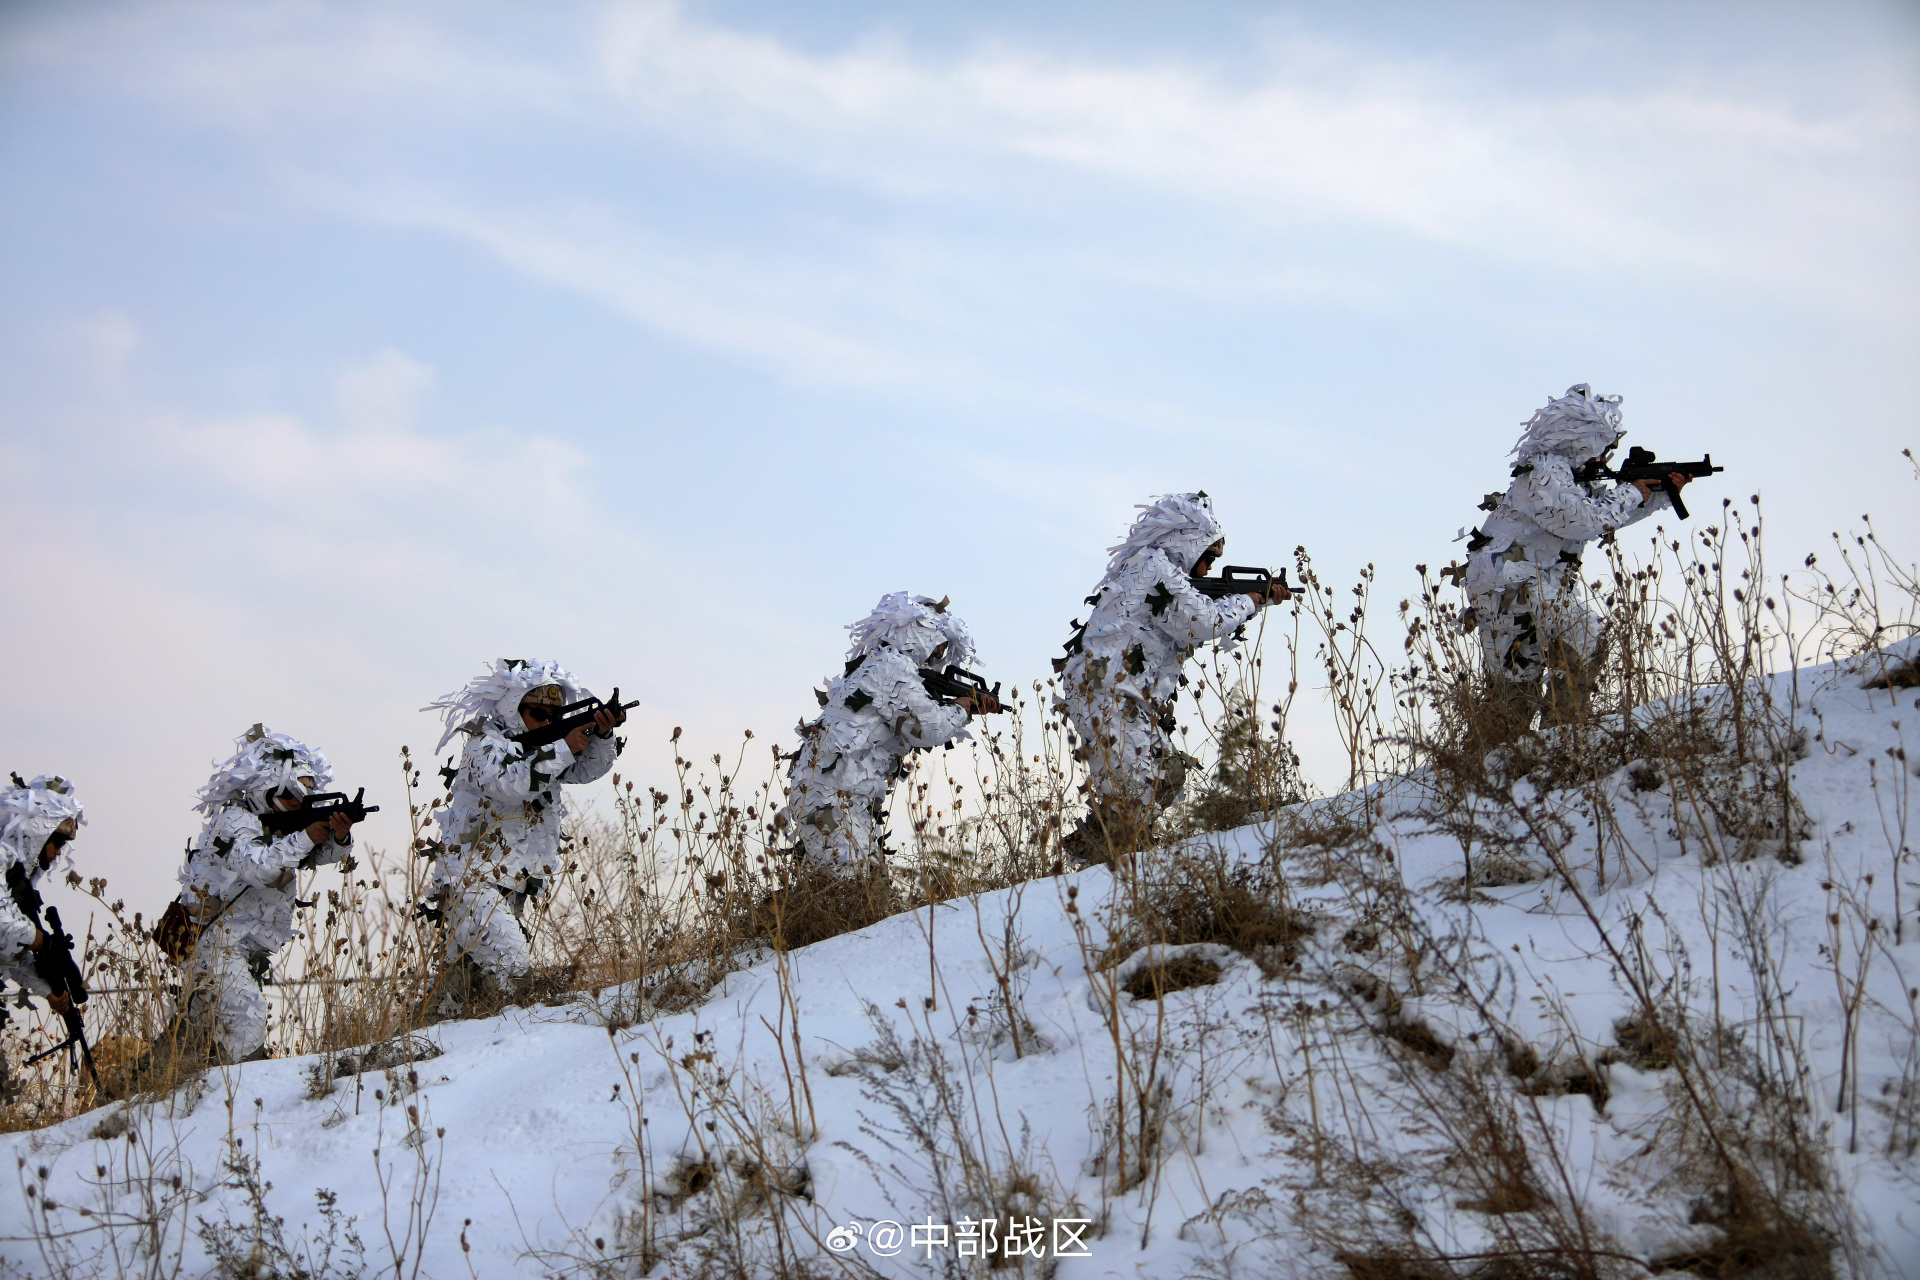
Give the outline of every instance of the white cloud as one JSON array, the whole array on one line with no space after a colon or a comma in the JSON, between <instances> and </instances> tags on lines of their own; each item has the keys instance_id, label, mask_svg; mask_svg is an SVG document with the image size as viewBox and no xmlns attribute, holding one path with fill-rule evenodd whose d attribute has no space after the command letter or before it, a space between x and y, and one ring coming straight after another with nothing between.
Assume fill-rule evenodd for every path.
<instances>
[{"instance_id":1,"label":"white cloud","mask_svg":"<svg viewBox=\"0 0 1920 1280\"><path fill-rule=\"evenodd\" d=\"M978 49L942 62L881 42L826 55L803 52L762 36L688 22L671 3L623 4L607 19L605 73L638 122L715 139L780 163L810 165L893 192L923 188L969 204L1050 192L1077 172L1229 222L1298 234L1276 218L1329 224L1350 218L1512 262L1586 260L1591 267L1702 271L1827 293L1835 265L1858 266L1862 235L1912 261L1910 236L1888 237L1880 209L1916 205L1915 166L1905 161L1920 130L1912 91L1861 87L1862 102L1847 111L1814 116L1776 84L1677 82L1640 90L1608 89L1585 57L1513 85L1483 70L1295 39L1275 45L1264 76L1238 83L1180 63L1098 63L1012 49ZM1824 223L1825 236L1808 237L1808 220Z\"/></svg>"},{"instance_id":2,"label":"white cloud","mask_svg":"<svg viewBox=\"0 0 1920 1280\"><path fill-rule=\"evenodd\" d=\"M144 343L144 335L139 327L122 311L110 310L72 323L70 329L83 371L102 389L116 389L124 382L129 362Z\"/></svg>"},{"instance_id":3,"label":"white cloud","mask_svg":"<svg viewBox=\"0 0 1920 1280\"><path fill-rule=\"evenodd\" d=\"M585 530L592 499L582 485L591 459L570 445L538 434L481 427L446 433L423 432L415 423L423 398L434 383L434 370L401 352L389 348L340 374L335 387L341 425L329 430L286 412L195 418L136 409L114 432L147 466L197 484L213 480L241 500L260 507L332 522L353 516L360 534L381 542L403 529L418 538L439 520L457 523L483 512L485 523L546 544L563 544Z\"/></svg>"},{"instance_id":4,"label":"white cloud","mask_svg":"<svg viewBox=\"0 0 1920 1280\"><path fill-rule=\"evenodd\" d=\"M431 389L435 380L433 369L390 347L370 360L343 372L338 379L336 393L342 421L351 429L360 433L407 432L413 427L421 400Z\"/></svg>"},{"instance_id":5,"label":"white cloud","mask_svg":"<svg viewBox=\"0 0 1920 1280\"><path fill-rule=\"evenodd\" d=\"M475 243L527 276L575 290L649 327L807 375L864 386L1005 365L978 348L1006 328L1002 314L947 316L932 298L976 288L980 300L1081 278L1214 297L1227 290L1344 299L1364 309L1419 290L1379 260L1445 249L1477 262L1595 283L1689 275L1796 301L1908 318L1920 262L1909 226L1920 209L1920 101L1909 83L1863 79L1826 107L1781 75L1641 65L1629 87L1594 46L1533 66L1407 55L1293 34L1273 37L1231 75L1189 59L1062 56L1031 45L979 44L937 54L875 37L821 52L689 14L670 2L633 0L569 24L564 11L531 29L494 10L378 9L214 4L72 20L65 40L17 46L14 61L88 65L210 128L246 137L298 198ZM840 231L798 230L756 189L732 231L673 222L634 152L664 140L701 164L788 173L838 204L824 218ZM565 136L573 162L549 168L534 137ZM534 182L499 181L534 163Z\"/></svg>"}]
</instances>

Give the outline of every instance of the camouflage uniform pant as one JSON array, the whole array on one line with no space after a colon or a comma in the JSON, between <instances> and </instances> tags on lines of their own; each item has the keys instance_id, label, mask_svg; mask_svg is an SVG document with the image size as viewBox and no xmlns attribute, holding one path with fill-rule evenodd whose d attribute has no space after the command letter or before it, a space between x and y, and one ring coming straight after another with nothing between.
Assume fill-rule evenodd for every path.
<instances>
[{"instance_id":1,"label":"camouflage uniform pant","mask_svg":"<svg viewBox=\"0 0 1920 1280\"><path fill-rule=\"evenodd\" d=\"M449 887L445 917L447 962L456 965L463 957L494 981L502 983L523 978L531 969L530 938L520 919L528 893L505 890L488 880L478 879Z\"/></svg>"},{"instance_id":2,"label":"camouflage uniform pant","mask_svg":"<svg viewBox=\"0 0 1920 1280\"><path fill-rule=\"evenodd\" d=\"M263 1052L269 1023L269 1006L262 987L271 953L243 949L220 923L215 923L200 935L187 975L184 1023L191 1034L214 1047L226 1062L248 1061Z\"/></svg>"},{"instance_id":3,"label":"camouflage uniform pant","mask_svg":"<svg viewBox=\"0 0 1920 1280\"><path fill-rule=\"evenodd\" d=\"M1530 711L1541 701L1540 686L1543 676L1547 683L1545 707L1550 720L1585 715L1606 647L1606 622L1580 595L1566 589L1543 591L1538 581L1507 589L1496 596L1477 597L1472 603L1485 666L1499 698Z\"/></svg>"},{"instance_id":4,"label":"camouflage uniform pant","mask_svg":"<svg viewBox=\"0 0 1920 1280\"><path fill-rule=\"evenodd\" d=\"M839 802L819 807L799 818L794 826L795 840L806 862L813 866L843 872L862 870L886 856L885 841L886 813L883 800L852 794L843 796Z\"/></svg>"},{"instance_id":5,"label":"camouflage uniform pant","mask_svg":"<svg viewBox=\"0 0 1920 1280\"><path fill-rule=\"evenodd\" d=\"M1087 765L1090 795L1096 803L1132 805L1154 816L1173 802L1183 787L1190 758L1173 747L1166 724L1160 715L1135 699L1097 689L1089 695L1067 698L1065 707L1080 741L1075 757Z\"/></svg>"}]
</instances>

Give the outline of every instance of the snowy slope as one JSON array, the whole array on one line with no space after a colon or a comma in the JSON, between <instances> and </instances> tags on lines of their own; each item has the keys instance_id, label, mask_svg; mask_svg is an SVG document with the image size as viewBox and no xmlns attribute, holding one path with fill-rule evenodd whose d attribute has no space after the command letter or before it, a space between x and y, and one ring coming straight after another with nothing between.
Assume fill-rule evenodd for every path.
<instances>
[{"instance_id":1,"label":"snowy slope","mask_svg":"<svg viewBox=\"0 0 1920 1280\"><path fill-rule=\"evenodd\" d=\"M202 1097L97 1111L53 1129L5 1139L34 1195L8 1196L0 1255L20 1274L146 1274L203 1274L209 1265L194 1223L255 1220L232 1153L258 1162L265 1202L293 1253L324 1235L315 1190L332 1191L371 1268L450 1277L644 1273L640 1241L649 1237L662 1274L774 1271L785 1257L883 1275L971 1274L981 1218L1033 1220L1050 1255L1057 1220L1086 1220L1087 1255L1058 1260L1059 1277L1337 1274L1326 1241L1299 1230L1301 1214L1345 1222L1359 1159L1430 1238L1458 1256L1489 1248L1489 1220L1448 1153L1448 1082L1507 1052L1501 1037L1517 1031L1540 1059L1536 1080L1604 1077L1604 1108L1591 1090L1542 1089L1524 1103L1552 1196L1574 1202L1611 1248L1645 1261L1706 1247L1714 1229L1692 1221L1669 1071L1619 1060L1617 1023L1635 1009L1607 940L1638 939L1689 1009L1735 1029L1759 1027L1767 994L1755 974L1775 974L1804 1064L1828 1191L1859 1231L1850 1259L1865 1272L1920 1277L1920 1180L1899 1136L1912 1133L1916 997L1920 974L1920 870L1894 853L1918 777L1905 745L1920 747L1920 690L1864 690L1856 672L1801 671L1797 715L1809 742L1791 777L1813 826L1796 866L1770 859L1710 868L1678 833L1669 797L1619 779L1619 805L1635 818L1600 882L1589 835L1571 827L1561 857L1579 868L1580 896L1552 877L1460 895L1461 844L1437 825L1414 780L1371 796L1371 841L1288 854L1295 905L1314 924L1296 964L1274 977L1224 947L1186 949L1223 967L1218 981L1146 1000L1115 991L1150 955L1104 971L1093 966L1117 886L1103 868L904 915L731 975L699 1009L610 1032L591 1001L432 1028L437 1058L338 1080L316 1098L310 1058L209 1073ZM1367 874L1392 876L1408 890L1411 916L1382 926L1429 941L1436 980L1416 991L1355 937L1370 918ZM1375 1033L1384 1024L1424 1028L1451 1064L1436 1068ZM1273 830L1254 826L1215 839L1232 858L1258 860ZM1109 1129L1116 1095L1146 1102L1129 1116L1130 1156ZM1895 876L1904 880L1904 942L1891 940ZM1728 1108L1752 1101L1729 1080Z\"/></svg>"}]
</instances>

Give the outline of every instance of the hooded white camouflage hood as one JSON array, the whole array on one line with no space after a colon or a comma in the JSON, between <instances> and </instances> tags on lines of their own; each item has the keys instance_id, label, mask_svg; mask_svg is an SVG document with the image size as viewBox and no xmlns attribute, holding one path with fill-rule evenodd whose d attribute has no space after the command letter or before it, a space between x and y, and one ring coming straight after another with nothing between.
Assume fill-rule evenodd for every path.
<instances>
[{"instance_id":1,"label":"hooded white camouflage hood","mask_svg":"<svg viewBox=\"0 0 1920 1280\"><path fill-rule=\"evenodd\" d=\"M1542 455L1558 455L1578 464L1603 453L1623 438L1621 396L1594 396L1588 384L1575 384L1563 397L1552 398L1525 423L1523 434L1511 450L1519 466L1529 465Z\"/></svg>"},{"instance_id":2,"label":"hooded white camouflage hood","mask_svg":"<svg viewBox=\"0 0 1920 1280\"><path fill-rule=\"evenodd\" d=\"M329 762L320 750L284 734L271 731L258 722L235 740L235 753L218 767L208 783L200 789L196 811L208 816L237 801L256 814L269 811L274 795L284 793L301 800L310 792L325 791L333 780ZM310 787L301 779L311 779Z\"/></svg>"},{"instance_id":3,"label":"hooded white camouflage hood","mask_svg":"<svg viewBox=\"0 0 1920 1280\"><path fill-rule=\"evenodd\" d=\"M13 785L0 792L0 836L15 858L31 872L40 871L38 856L53 833L70 819L77 827L86 823L82 804L74 794L73 783L57 775L42 775L22 784L16 773ZM48 870L56 870L67 857L64 847Z\"/></svg>"},{"instance_id":4,"label":"hooded white camouflage hood","mask_svg":"<svg viewBox=\"0 0 1920 1280\"><path fill-rule=\"evenodd\" d=\"M1223 530L1213 513L1208 495L1203 492L1163 495L1149 504L1136 504L1142 513L1134 522L1124 542L1111 548L1107 576L1114 577L1140 552L1158 549L1182 572L1190 572L1207 548L1223 537Z\"/></svg>"},{"instance_id":5,"label":"hooded white camouflage hood","mask_svg":"<svg viewBox=\"0 0 1920 1280\"><path fill-rule=\"evenodd\" d=\"M435 752L442 751L463 730L476 732L490 720L501 723L509 735L525 732L527 728L519 713L520 703L531 690L548 686L559 686L564 704L579 701L585 694L573 675L556 662L501 658L495 660L489 669L462 689L433 702L421 710L440 710L444 715L446 728Z\"/></svg>"},{"instance_id":6,"label":"hooded white camouflage hood","mask_svg":"<svg viewBox=\"0 0 1920 1280\"><path fill-rule=\"evenodd\" d=\"M925 597L910 597L906 591L887 593L866 618L847 627L853 638L847 661L866 656L883 647L898 652L920 667L930 663L934 651L943 643L948 646L940 661L942 667L966 667L973 661L974 643L965 623L947 609L947 599L935 601Z\"/></svg>"}]
</instances>

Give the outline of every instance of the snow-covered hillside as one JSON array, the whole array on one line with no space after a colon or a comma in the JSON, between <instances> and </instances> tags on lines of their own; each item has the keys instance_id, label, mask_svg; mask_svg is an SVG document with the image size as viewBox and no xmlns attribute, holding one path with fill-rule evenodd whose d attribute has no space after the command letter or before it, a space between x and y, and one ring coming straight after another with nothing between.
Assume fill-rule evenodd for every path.
<instances>
[{"instance_id":1,"label":"snow-covered hillside","mask_svg":"<svg viewBox=\"0 0 1920 1280\"><path fill-rule=\"evenodd\" d=\"M1920 1277L1920 873L1911 855L1920 689L1865 689L1859 669L1820 668L1774 685L1801 730L1790 780L1808 824L1774 856L1715 865L1681 788L1629 762L1606 782L1617 826L1582 823L1593 796L1541 794L1516 781L1502 864L1463 892L1461 842L1420 778L1319 803L1273 823L1213 838L1232 864L1285 871L1286 936L1251 955L1214 942L1108 953L1138 891L1100 868L911 913L731 974L695 1009L609 1030L621 992L430 1029L431 1057L325 1081L321 1059L288 1059L214 1072L170 1101L115 1105L46 1131L8 1136L23 1188L3 1214L7 1275L202 1275L214 1252L256 1249L262 1275L310 1273L463 1276L766 1274L1053 1274L1061 1277L1338 1274L1398 1239L1471 1273L1491 1254L1546 1257L1572 1234L1587 1242L1601 1276L1702 1257L1744 1224L1728 1169L1754 1164L1763 1190L1820 1239L1835 1271ZM1799 1237L1768 1226L1756 1235L1779 1274L1821 1274ZM1652 1005L1683 1011L1658 1030L1643 1015Z\"/></svg>"}]
</instances>

